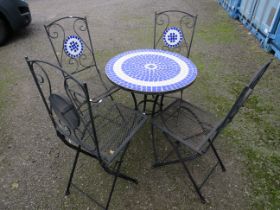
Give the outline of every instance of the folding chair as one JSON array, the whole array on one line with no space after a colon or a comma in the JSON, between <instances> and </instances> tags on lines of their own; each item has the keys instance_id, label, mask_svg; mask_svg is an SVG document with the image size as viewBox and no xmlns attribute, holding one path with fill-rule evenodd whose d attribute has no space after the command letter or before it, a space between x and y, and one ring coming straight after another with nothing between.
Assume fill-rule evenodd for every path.
<instances>
[{"instance_id":1,"label":"folding chair","mask_svg":"<svg viewBox=\"0 0 280 210\"><path fill-rule=\"evenodd\" d=\"M142 127L147 117L139 112L128 108L120 104L115 103L109 96L105 96L97 102L92 102L89 96L87 84L80 82L67 72L56 66L47 62L36 60L30 60L25 58L44 104L55 129L56 133L60 140L68 146L76 151L76 154L66 190L65 195L69 195L73 176L80 153L82 153L97 160L101 167L109 174L113 176L113 181L110 193L107 201L105 205L97 204L104 209L108 209L115 186L118 177L137 184L137 180L126 175L120 171L124 156L128 148L130 142L135 133Z\"/></svg>"},{"instance_id":2,"label":"folding chair","mask_svg":"<svg viewBox=\"0 0 280 210\"><path fill-rule=\"evenodd\" d=\"M201 189L215 169L217 165L221 165L222 171L226 170L224 165L214 145L214 141L225 127L229 124L248 98L256 85L268 68L272 61L272 60L267 63L258 71L256 73L251 80L243 89L236 100L234 104L223 120L219 121L218 122L215 116L188 102L181 99L177 99L167 107L159 114L154 117L152 121L152 138L155 162L153 167L157 167L177 163L181 163L201 200L204 204L205 199L201 192ZM217 161L215 165L210 169L199 185L190 171L187 163L200 157L205 154L211 148ZM163 134L163 138L167 140L171 147L171 151L165 151L160 153L160 148L158 145L159 138L155 138L155 128L159 129ZM182 154L183 149L188 154ZM175 158L171 158L174 153L176 154Z\"/></svg>"},{"instance_id":3,"label":"folding chair","mask_svg":"<svg viewBox=\"0 0 280 210\"><path fill-rule=\"evenodd\" d=\"M107 79L101 71L100 71L96 62L93 46L89 29L88 24L86 17L79 17L69 16L60 18L44 26L45 29L58 65L71 75L73 75L80 80L85 81L89 87L90 96L93 101L97 101L105 95L112 94L120 89L107 80Z\"/></svg>"}]
</instances>

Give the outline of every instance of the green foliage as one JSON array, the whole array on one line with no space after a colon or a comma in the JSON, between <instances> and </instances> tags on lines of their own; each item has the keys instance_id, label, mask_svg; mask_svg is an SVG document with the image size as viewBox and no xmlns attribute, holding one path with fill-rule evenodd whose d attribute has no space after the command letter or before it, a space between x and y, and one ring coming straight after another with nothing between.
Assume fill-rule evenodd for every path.
<instances>
[{"instance_id":1,"label":"green foliage","mask_svg":"<svg viewBox=\"0 0 280 210\"><path fill-rule=\"evenodd\" d=\"M252 179L253 190L254 194L252 194L252 205L258 209L275 209L280 208L280 178L279 180L280 174L280 156L279 152L268 151L264 148L249 148L245 150L248 160L248 168L249 172L253 175L254 179Z\"/></svg>"},{"instance_id":2,"label":"green foliage","mask_svg":"<svg viewBox=\"0 0 280 210\"><path fill-rule=\"evenodd\" d=\"M221 44L225 44L238 42L238 40L236 35L235 28L233 24L231 24L227 23L232 20L228 20L228 21L215 22L215 23L208 25L204 25L199 28L196 33L196 34L200 40L201 39L210 44L217 44L217 43Z\"/></svg>"}]
</instances>

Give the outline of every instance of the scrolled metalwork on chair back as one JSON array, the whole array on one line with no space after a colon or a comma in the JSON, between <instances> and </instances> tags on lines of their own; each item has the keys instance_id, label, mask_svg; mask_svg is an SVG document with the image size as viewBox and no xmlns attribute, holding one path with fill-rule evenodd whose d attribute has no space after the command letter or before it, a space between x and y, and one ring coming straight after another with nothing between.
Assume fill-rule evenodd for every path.
<instances>
[{"instance_id":1,"label":"scrolled metalwork on chair back","mask_svg":"<svg viewBox=\"0 0 280 210\"><path fill-rule=\"evenodd\" d=\"M60 68L47 62L36 60L30 60L26 58L27 63L44 104L58 136L68 146L77 148L81 147L90 153L90 152L95 151L96 157L100 159L99 149L94 124L94 118L93 120L91 105L86 84L78 81L72 76Z\"/></svg>"},{"instance_id":2,"label":"scrolled metalwork on chair back","mask_svg":"<svg viewBox=\"0 0 280 210\"><path fill-rule=\"evenodd\" d=\"M182 11L174 10L167 10L169 11L155 12L154 29L154 49L160 49L167 50L179 53L189 58L193 38L197 19L197 16Z\"/></svg>"},{"instance_id":3,"label":"scrolled metalwork on chair back","mask_svg":"<svg viewBox=\"0 0 280 210\"><path fill-rule=\"evenodd\" d=\"M88 26L87 19L82 17L76 17L71 16L58 19L49 24L44 26L49 40L56 58L59 66L64 68L65 70L67 69L68 73L72 74L94 67L99 71L96 65L96 61L94 56L94 52L91 38Z\"/></svg>"}]
</instances>

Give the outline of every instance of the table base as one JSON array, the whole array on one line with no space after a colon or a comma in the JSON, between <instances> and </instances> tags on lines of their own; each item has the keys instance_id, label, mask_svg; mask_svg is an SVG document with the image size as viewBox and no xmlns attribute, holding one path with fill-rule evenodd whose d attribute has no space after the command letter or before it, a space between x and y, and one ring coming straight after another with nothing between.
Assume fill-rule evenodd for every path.
<instances>
[{"instance_id":1,"label":"table base","mask_svg":"<svg viewBox=\"0 0 280 210\"><path fill-rule=\"evenodd\" d=\"M132 93L133 98L136 110L141 110L142 108L142 112L146 114L144 115L149 115L153 116L153 115L162 111L163 101L164 95L150 95L144 94L144 99L138 102L137 101L136 97L134 93ZM150 96L153 98L148 98ZM149 107L151 108L150 110ZM159 99L160 97L160 101ZM148 105L150 104L150 106Z\"/></svg>"}]
</instances>

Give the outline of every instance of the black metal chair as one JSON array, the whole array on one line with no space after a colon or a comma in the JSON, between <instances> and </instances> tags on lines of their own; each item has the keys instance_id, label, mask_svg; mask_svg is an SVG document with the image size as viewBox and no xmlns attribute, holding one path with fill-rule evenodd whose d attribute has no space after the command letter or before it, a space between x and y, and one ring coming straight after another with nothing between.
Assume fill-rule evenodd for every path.
<instances>
[{"instance_id":1,"label":"black metal chair","mask_svg":"<svg viewBox=\"0 0 280 210\"><path fill-rule=\"evenodd\" d=\"M137 184L137 180L122 173L120 171L124 156L131 140L134 135L144 124L146 117L141 113L114 102L111 97L106 96L97 102L92 102L89 97L87 84L80 82L71 75L60 68L47 62L36 60L30 60L26 58L27 63L44 104L55 129L57 136L68 146L76 151L76 154L65 194L68 195L70 192L70 187L80 152L83 153L97 160L102 168L109 174L114 177L113 182L107 203L103 206L97 202L103 209L108 209L117 179L121 178Z\"/></svg>"},{"instance_id":2,"label":"black metal chair","mask_svg":"<svg viewBox=\"0 0 280 210\"><path fill-rule=\"evenodd\" d=\"M166 10L168 11L156 12L155 11L154 30L154 43L153 45L154 49L160 49L172 51L179 53L187 57L189 57L193 39L196 24L197 20L197 15L193 15L189 13L183 11L173 10Z\"/></svg>"},{"instance_id":3,"label":"black metal chair","mask_svg":"<svg viewBox=\"0 0 280 210\"><path fill-rule=\"evenodd\" d=\"M166 10L168 11L155 12L154 19L154 28L153 49L159 49L166 50L182 54L184 56L189 57L195 30L197 19L197 15L193 15L189 13L183 11L175 10ZM138 103L143 103L143 110L145 110L147 102L154 102L156 96L152 95L152 99L148 99L148 95L144 95L144 99ZM166 95L161 95L161 101L157 104L160 108L156 110L158 112L163 106L163 102ZM174 98L173 94L167 96L170 98ZM181 99L183 94L183 90L179 92L181 93Z\"/></svg>"},{"instance_id":4,"label":"black metal chair","mask_svg":"<svg viewBox=\"0 0 280 210\"><path fill-rule=\"evenodd\" d=\"M155 160L154 167L158 167L176 163L181 163L192 183L202 202L204 203L205 199L201 193L201 189L215 169L217 165L221 165L222 171L226 170L214 146L214 141L225 127L229 124L248 98L256 85L268 68L272 61L272 60L267 63L255 74L251 80L243 89L230 110L223 120L219 121L217 119L213 114L209 113L194 105L186 101L179 99L176 100L172 103L159 114L155 116L152 121L152 135L154 155ZM200 184L197 183L188 166L187 163L200 157L208 152L211 147L214 156L217 161L211 169L209 169L207 175L203 177ZM172 150L168 151L158 146L160 138L155 138L155 128L159 129L163 135L162 138L166 139ZM210 168L207 162L206 167ZM175 158L171 156L175 154Z\"/></svg>"},{"instance_id":5,"label":"black metal chair","mask_svg":"<svg viewBox=\"0 0 280 210\"><path fill-rule=\"evenodd\" d=\"M91 100L97 101L105 95L111 94L120 89L107 80L107 79L98 68L95 57L94 52L93 46L86 17L79 17L69 16L60 18L44 26L58 64L62 68L70 74L81 80L86 82L89 87L90 94Z\"/></svg>"}]
</instances>

